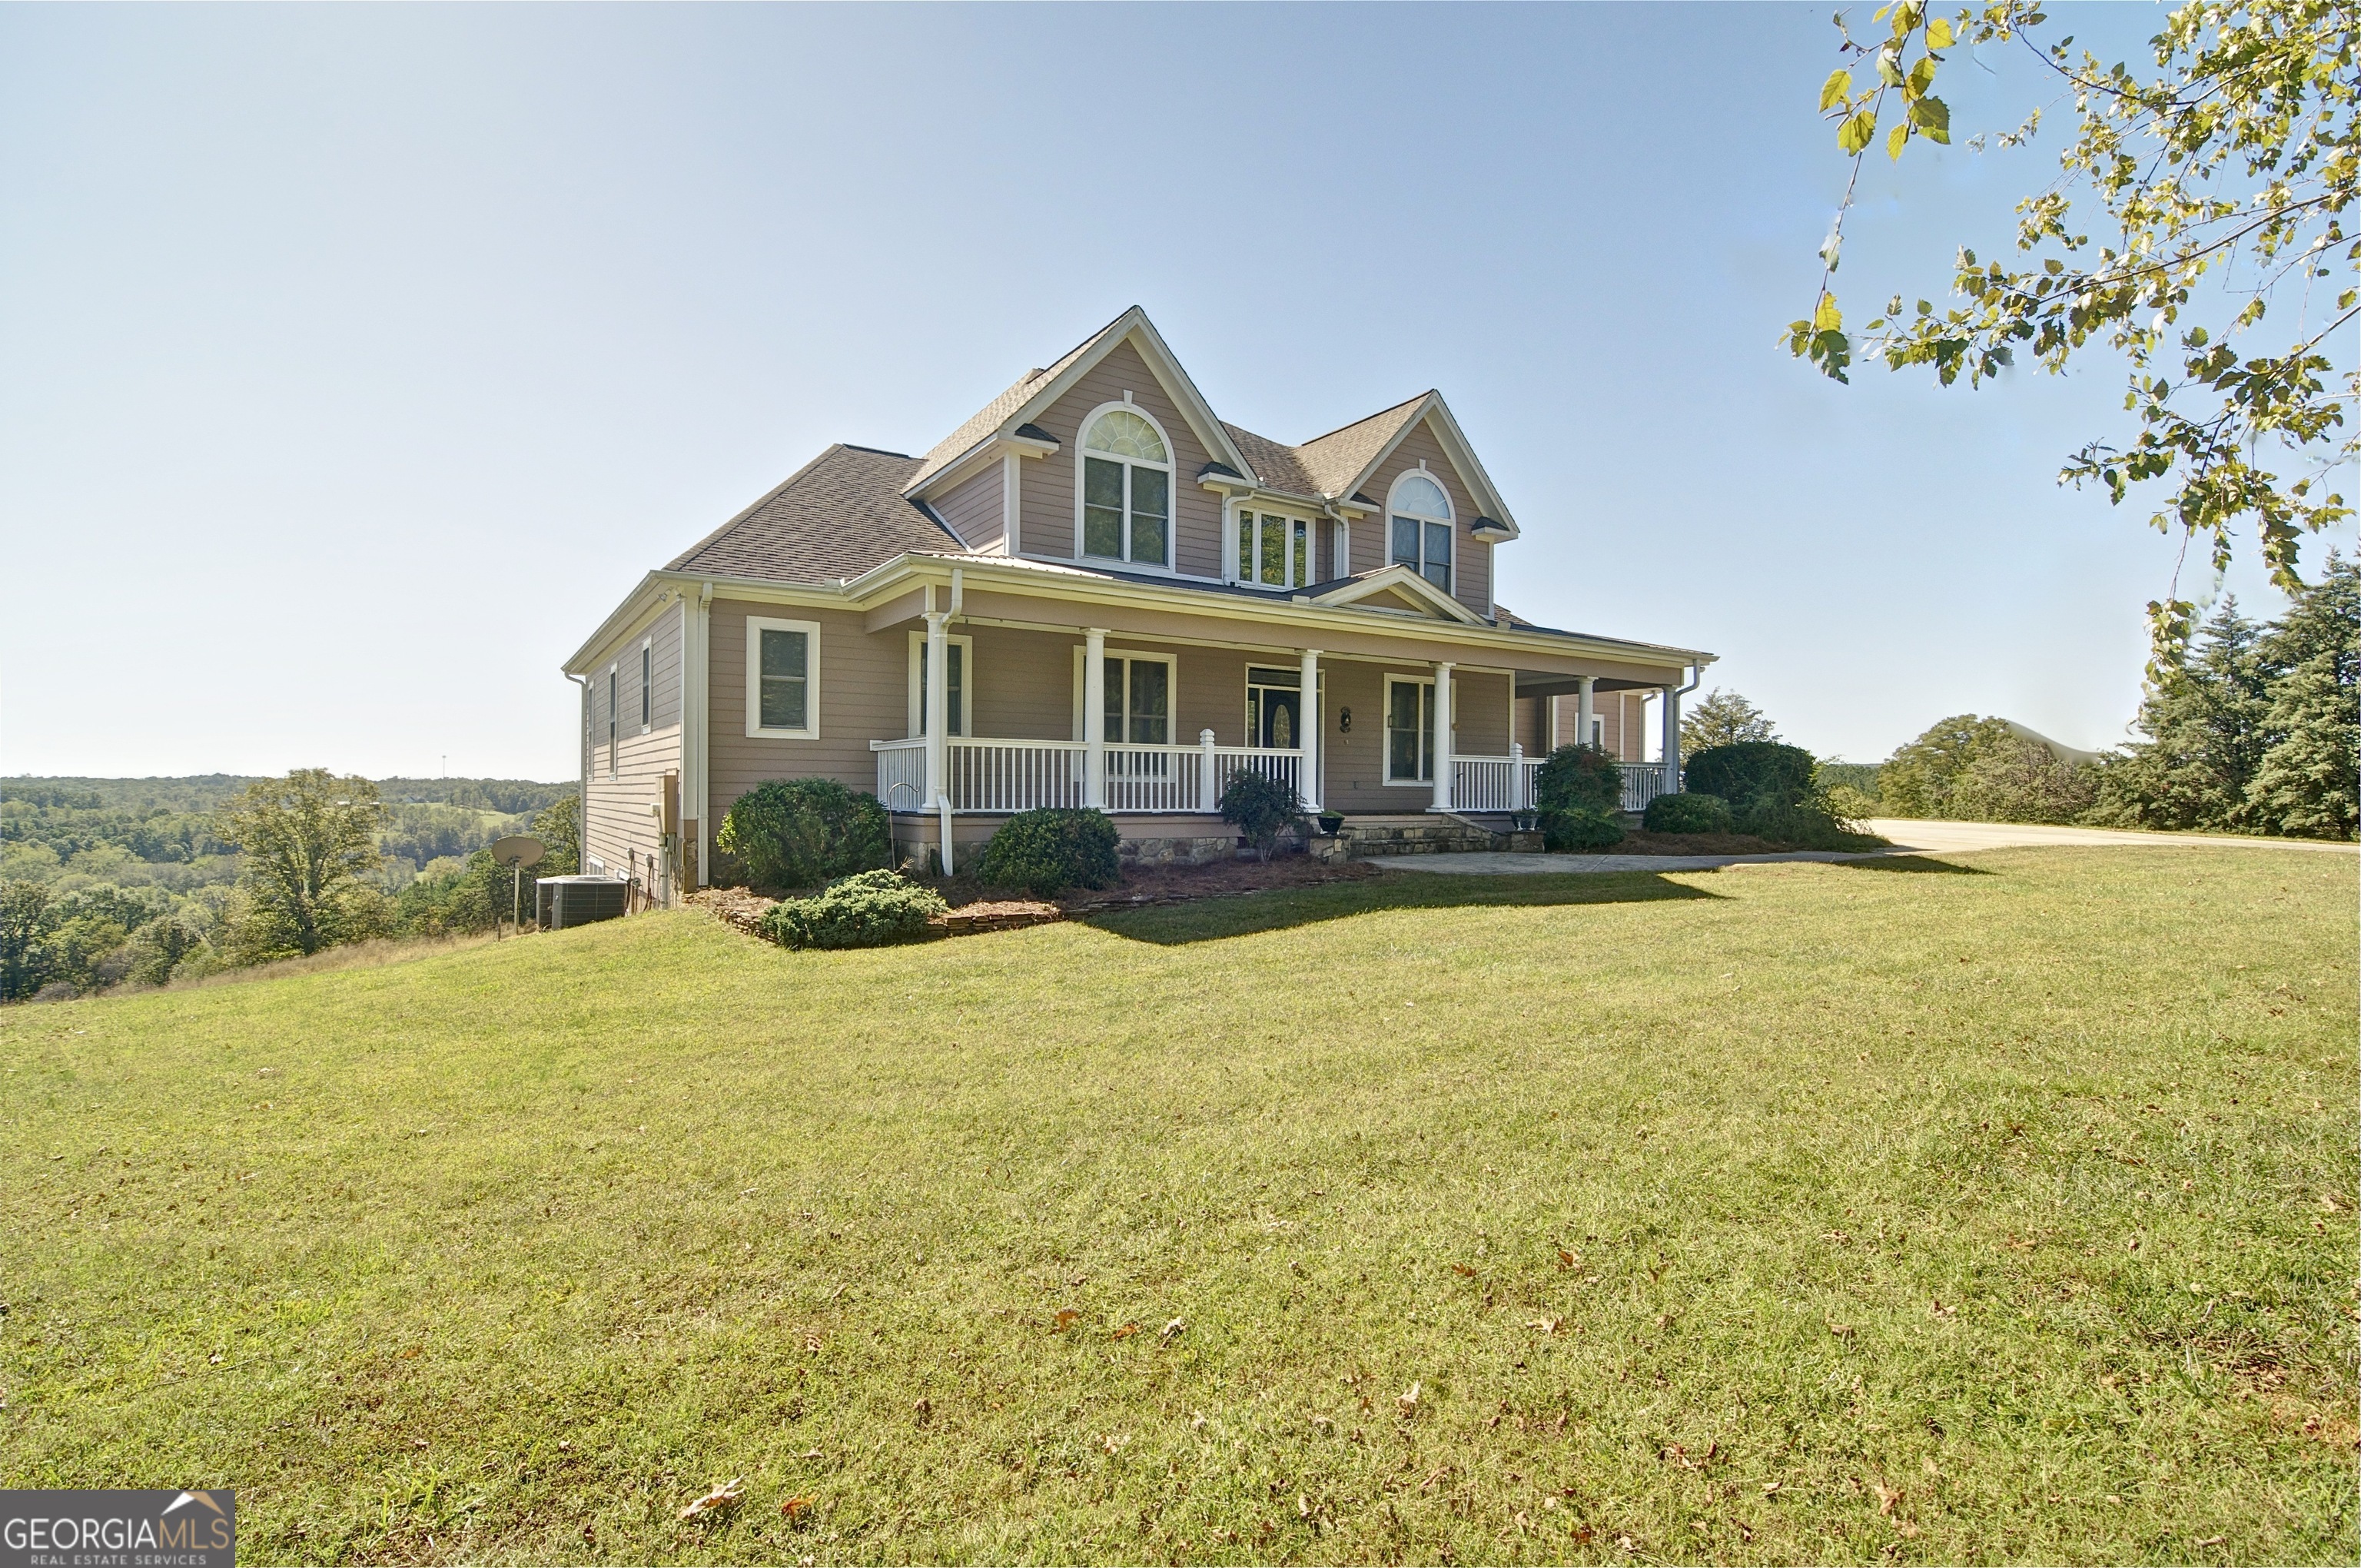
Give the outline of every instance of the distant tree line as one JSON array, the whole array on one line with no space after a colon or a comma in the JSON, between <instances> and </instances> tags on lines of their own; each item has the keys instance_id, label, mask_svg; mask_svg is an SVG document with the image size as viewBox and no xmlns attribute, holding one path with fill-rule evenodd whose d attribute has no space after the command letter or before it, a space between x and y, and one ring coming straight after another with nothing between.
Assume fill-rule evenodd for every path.
<instances>
[{"instance_id":1,"label":"distant tree line","mask_svg":"<svg viewBox=\"0 0 2361 1568\"><path fill-rule=\"evenodd\" d=\"M1944 719L1899 750L1876 771L1872 795L1858 774L1844 781L1848 809L1856 815L2055 823L2348 839L2356 838L2361 736L2361 566L2332 554L2320 581L2301 592L2280 619L2257 624L2227 599L2203 625L2186 654L2148 684L2129 745L2089 762L2070 760L1997 718L1965 714Z\"/></svg>"},{"instance_id":2,"label":"distant tree line","mask_svg":"<svg viewBox=\"0 0 2361 1568\"><path fill-rule=\"evenodd\" d=\"M531 830L551 849L537 875L579 869L578 799L570 785L494 780L365 780L309 769L271 780L0 780L0 1001L89 993L124 983L159 984L381 937L464 935L510 916L512 882L483 848L498 837Z\"/></svg>"}]
</instances>

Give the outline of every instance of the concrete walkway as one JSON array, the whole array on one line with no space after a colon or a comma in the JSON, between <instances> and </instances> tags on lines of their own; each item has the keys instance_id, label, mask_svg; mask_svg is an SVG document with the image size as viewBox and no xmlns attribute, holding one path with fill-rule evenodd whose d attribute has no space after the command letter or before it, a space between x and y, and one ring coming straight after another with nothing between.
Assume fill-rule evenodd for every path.
<instances>
[{"instance_id":1,"label":"concrete walkway","mask_svg":"<svg viewBox=\"0 0 2361 1568\"><path fill-rule=\"evenodd\" d=\"M2235 849L2356 854L2356 845L2298 840L2153 833L2035 825L1874 819L1864 826L1893 841L1894 848L1858 853L1808 850L1753 855L1528 854L1459 853L1370 858L1367 862L1389 870L1464 874L1550 874L1693 871L1734 865L1808 861L1838 862L1917 852L1948 853L2009 848L2060 845Z\"/></svg>"}]
</instances>

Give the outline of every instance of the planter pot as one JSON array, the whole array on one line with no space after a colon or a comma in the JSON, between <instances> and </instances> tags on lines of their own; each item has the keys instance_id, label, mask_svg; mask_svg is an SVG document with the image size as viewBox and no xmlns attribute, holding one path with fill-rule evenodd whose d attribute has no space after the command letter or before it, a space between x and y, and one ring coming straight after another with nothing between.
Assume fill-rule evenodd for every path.
<instances>
[{"instance_id":1,"label":"planter pot","mask_svg":"<svg viewBox=\"0 0 2361 1568\"><path fill-rule=\"evenodd\" d=\"M1323 813L1318 817L1319 828L1323 833L1333 837L1340 831L1345 819L1341 814Z\"/></svg>"}]
</instances>

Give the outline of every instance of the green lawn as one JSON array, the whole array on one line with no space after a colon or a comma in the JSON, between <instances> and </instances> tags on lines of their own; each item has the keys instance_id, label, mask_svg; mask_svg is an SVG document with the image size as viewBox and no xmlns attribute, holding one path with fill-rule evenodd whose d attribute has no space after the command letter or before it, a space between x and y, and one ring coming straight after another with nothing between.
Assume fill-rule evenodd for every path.
<instances>
[{"instance_id":1,"label":"green lawn","mask_svg":"<svg viewBox=\"0 0 2361 1568\"><path fill-rule=\"evenodd\" d=\"M2349 1562L2356 1560L2356 862L2343 856L2112 848L1561 879L1402 876L883 952L789 955L684 913L357 970L0 1013L0 1483L236 1486L247 1561L1771 1561ZM682 1505L732 1475L747 1482L737 1508L679 1523Z\"/></svg>"}]
</instances>

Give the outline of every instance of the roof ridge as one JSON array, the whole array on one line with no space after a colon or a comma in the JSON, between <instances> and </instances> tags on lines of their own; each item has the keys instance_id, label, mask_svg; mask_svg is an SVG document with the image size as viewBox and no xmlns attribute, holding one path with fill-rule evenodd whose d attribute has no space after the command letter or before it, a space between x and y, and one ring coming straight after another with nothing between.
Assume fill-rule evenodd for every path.
<instances>
[{"instance_id":1,"label":"roof ridge","mask_svg":"<svg viewBox=\"0 0 2361 1568\"><path fill-rule=\"evenodd\" d=\"M1400 401L1310 438L1297 444L1297 451L1371 422L1430 397L1439 396L1439 389L1431 388Z\"/></svg>"}]
</instances>

